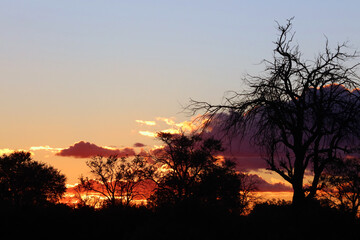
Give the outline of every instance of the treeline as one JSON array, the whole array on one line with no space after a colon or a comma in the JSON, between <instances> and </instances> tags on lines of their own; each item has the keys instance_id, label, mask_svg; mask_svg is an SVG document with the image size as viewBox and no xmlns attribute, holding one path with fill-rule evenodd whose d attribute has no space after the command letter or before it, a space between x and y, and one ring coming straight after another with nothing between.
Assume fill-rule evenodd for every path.
<instances>
[{"instance_id":1,"label":"treeline","mask_svg":"<svg viewBox=\"0 0 360 240\"><path fill-rule=\"evenodd\" d=\"M291 205L281 202L267 202L256 206L248 216L232 215L195 208L172 208L165 211L153 211L144 207L108 207L99 209L85 208L74 209L66 205L59 204L45 207L30 207L19 209L1 209L0 231L2 237L45 237L49 238L58 237L86 238L91 237L125 239L229 239L359 239L360 235L358 230L360 223L347 215L333 209L325 208L315 204L308 207L306 211L297 212Z\"/></svg>"},{"instance_id":2,"label":"treeline","mask_svg":"<svg viewBox=\"0 0 360 240\"><path fill-rule=\"evenodd\" d=\"M86 162L91 171L92 177L80 177L80 184L75 188L81 204L93 206L98 206L102 204L114 206L119 205L126 207L132 205L134 199L146 198L148 207L156 209L172 206L188 205L209 206L225 212L242 213L248 208L249 204L248 194L256 187L244 174L236 171L234 162L216 157L222 150L221 142L212 138L202 139L200 135L196 134L189 136L182 134L159 133L158 137L165 146L146 156L136 156L131 159L112 156L105 158L98 156ZM104 201L96 201L102 196ZM98 197L90 196L95 193Z\"/></svg>"},{"instance_id":3,"label":"treeline","mask_svg":"<svg viewBox=\"0 0 360 240\"><path fill-rule=\"evenodd\" d=\"M136 156L131 158L112 156L107 157L97 156L90 159L86 162L92 176L87 177L81 176L77 185L73 190L78 201L74 206L75 208L129 207L135 205L135 200L142 199L147 200L147 207L153 209L166 208L176 206L187 206L210 207L224 212L238 214L244 213L248 209L251 191L255 190L255 185L247 175L236 171L234 162L222 158L217 155L223 150L220 141L212 138L202 139L200 135L196 134L189 136L182 134L159 133L158 137L165 146L146 156ZM29 152L16 152L0 157L0 200L2 205L18 207L37 206L46 206L60 202L66 190L65 182L66 177L57 170L50 166L33 160Z\"/></svg>"},{"instance_id":4,"label":"treeline","mask_svg":"<svg viewBox=\"0 0 360 240\"><path fill-rule=\"evenodd\" d=\"M200 135L192 135L160 133L158 137L164 144L164 148L146 157L137 156L133 158L95 157L86 162L93 176L81 177L78 186L78 203L72 206L58 203L65 191L65 176L51 166L34 161L28 152L15 152L1 157L0 162L1 230L2 234L17 235L24 234L48 236L49 232L57 236L100 237L116 235L118 239L142 239L151 237L161 239L231 239L235 237L249 239L291 239L301 239L318 237L332 239L338 238L355 239L360 236L357 229L360 225L359 221L347 207L342 207L345 201L339 202L323 196L308 202L300 208L284 201L255 202L251 197L251 193L256 189L256 185L247 174L236 171L234 162L216 157L223 149L220 141L213 139L202 139ZM151 194L148 194L148 205L135 205L133 200L144 196L144 192L151 181L153 185ZM341 174L332 174L328 183L336 182L337 186L344 183L344 177L339 181L335 179ZM348 169L344 166L338 169ZM347 172L346 176L352 176Z\"/></svg>"}]
</instances>

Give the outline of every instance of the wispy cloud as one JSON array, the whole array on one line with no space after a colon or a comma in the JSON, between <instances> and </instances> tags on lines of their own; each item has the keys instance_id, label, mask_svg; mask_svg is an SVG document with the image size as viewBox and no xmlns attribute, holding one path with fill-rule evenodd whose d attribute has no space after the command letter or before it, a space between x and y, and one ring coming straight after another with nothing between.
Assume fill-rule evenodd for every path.
<instances>
[{"instance_id":1,"label":"wispy cloud","mask_svg":"<svg viewBox=\"0 0 360 240\"><path fill-rule=\"evenodd\" d=\"M139 131L139 135L140 134L144 136L151 137L155 138L157 135L157 133L156 132L146 131Z\"/></svg>"},{"instance_id":2,"label":"wispy cloud","mask_svg":"<svg viewBox=\"0 0 360 240\"><path fill-rule=\"evenodd\" d=\"M178 134L182 132L192 133L193 132L199 129L199 122L191 121L176 122L174 117L168 118L162 117L158 117L157 116L156 121L150 121L136 120L137 123L144 124L148 126L157 126L157 129L152 131L146 130L142 130L138 131L139 134L145 136L154 138L156 137L158 132L162 132L174 134ZM166 124L165 126L170 126L171 127L163 128L161 130L161 125L164 126L164 124L158 124L158 122L162 122Z\"/></svg>"},{"instance_id":3,"label":"wispy cloud","mask_svg":"<svg viewBox=\"0 0 360 240\"><path fill-rule=\"evenodd\" d=\"M155 126L156 124L156 122L154 121L150 121L138 120L134 120L138 123L143 124L150 126Z\"/></svg>"},{"instance_id":4,"label":"wispy cloud","mask_svg":"<svg viewBox=\"0 0 360 240\"><path fill-rule=\"evenodd\" d=\"M198 129L200 125L199 126L199 122L190 120L192 121L175 122L174 118L172 118L156 117L157 120L165 122L167 125L172 126L172 128L178 131L192 132Z\"/></svg>"},{"instance_id":5,"label":"wispy cloud","mask_svg":"<svg viewBox=\"0 0 360 240\"><path fill-rule=\"evenodd\" d=\"M226 137L226 132L224 131L222 123L227 121L229 116L226 114L220 114L216 116L216 121L211 123L203 134L204 138L214 137L216 139L221 139L225 150L222 154L225 158L232 159L237 162L239 169L262 169L268 166L261 156L260 149L252 144L248 136L245 136L243 140L240 136L234 136L231 140ZM163 132L177 134L184 132L186 134L191 134L198 131L208 119L204 116L197 116L192 119L187 121L177 122L174 117L164 118L166 117L156 117L156 126L149 126L153 129L146 129L138 131L140 135L152 138L156 137L158 132Z\"/></svg>"},{"instance_id":6,"label":"wispy cloud","mask_svg":"<svg viewBox=\"0 0 360 240\"><path fill-rule=\"evenodd\" d=\"M30 151L38 151L42 150L49 151L55 153L59 152L60 151L64 149L62 148L55 148L48 146L50 145L46 145L44 146L36 146L30 147Z\"/></svg>"},{"instance_id":7,"label":"wispy cloud","mask_svg":"<svg viewBox=\"0 0 360 240\"><path fill-rule=\"evenodd\" d=\"M9 148L3 148L5 149L0 149L0 155L6 154L10 154L16 150L7 149Z\"/></svg>"},{"instance_id":8,"label":"wispy cloud","mask_svg":"<svg viewBox=\"0 0 360 240\"><path fill-rule=\"evenodd\" d=\"M166 123L166 124L171 126L176 125L175 120L174 122L173 118L158 117L156 118L158 121L162 121Z\"/></svg>"}]
</instances>

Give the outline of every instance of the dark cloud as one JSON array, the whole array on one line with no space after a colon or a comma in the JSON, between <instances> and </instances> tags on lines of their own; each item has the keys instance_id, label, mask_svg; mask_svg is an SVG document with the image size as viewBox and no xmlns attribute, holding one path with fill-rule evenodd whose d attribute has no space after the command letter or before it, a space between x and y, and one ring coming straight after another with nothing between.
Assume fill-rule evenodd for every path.
<instances>
[{"instance_id":1,"label":"dark cloud","mask_svg":"<svg viewBox=\"0 0 360 240\"><path fill-rule=\"evenodd\" d=\"M79 142L74 144L74 145L62 150L55 155L66 157L84 158L88 158L100 155L106 157L107 157L111 155L116 155L119 157L134 156L135 152L133 148L113 149L114 148L101 147L96 145L89 142L86 142L83 141Z\"/></svg>"},{"instance_id":2,"label":"dark cloud","mask_svg":"<svg viewBox=\"0 0 360 240\"><path fill-rule=\"evenodd\" d=\"M251 129L247 129L243 135L237 134L239 135L234 134L230 136L224 129L224 124L228 121L229 115L224 113L221 113L216 116L214 120L210 125L203 137L206 138L213 137L222 141L223 148L226 149L220 154L227 158L231 159L237 163L237 167L242 170L253 170L266 168L268 167L266 162L261 155L261 151L259 147L255 145L251 139L252 131Z\"/></svg>"},{"instance_id":3,"label":"dark cloud","mask_svg":"<svg viewBox=\"0 0 360 240\"><path fill-rule=\"evenodd\" d=\"M146 145L142 143L137 142L137 143L134 144L133 147L140 148L141 147L145 147Z\"/></svg>"}]
</instances>

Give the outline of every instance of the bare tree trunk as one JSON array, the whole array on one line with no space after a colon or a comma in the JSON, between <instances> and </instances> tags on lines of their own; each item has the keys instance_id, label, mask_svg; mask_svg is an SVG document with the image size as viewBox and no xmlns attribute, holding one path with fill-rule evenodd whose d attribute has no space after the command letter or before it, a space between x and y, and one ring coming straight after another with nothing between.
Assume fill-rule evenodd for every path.
<instances>
[{"instance_id":1,"label":"bare tree trunk","mask_svg":"<svg viewBox=\"0 0 360 240\"><path fill-rule=\"evenodd\" d=\"M303 153L297 153L296 156L295 162L294 175L292 180L292 184L294 192L293 199L293 205L296 206L301 206L304 204L305 200L305 195L303 187L304 169L303 163L304 155Z\"/></svg>"},{"instance_id":2,"label":"bare tree trunk","mask_svg":"<svg viewBox=\"0 0 360 240\"><path fill-rule=\"evenodd\" d=\"M320 174L319 172L315 172L314 175L313 181L312 183L312 187L311 185L309 193L307 197L309 199L313 199L315 196L318 188L317 187L319 183L320 178Z\"/></svg>"},{"instance_id":3,"label":"bare tree trunk","mask_svg":"<svg viewBox=\"0 0 360 240\"><path fill-rule=\"evenodd\" d=\"M303 205L305 201L305 196L303 187L303 183L302 178L298 177L296 181L294 178L294 181L292 185L294 191L293 198L292 202L294 206L298 207Z\"/></svg>"},{"instance_id":4,"label":"bare tree trunk","mask_svg":"<svg viewBox=\"0 0 360 240\"><path fill-rule=\"evenodd\" d=\"M299 184L294 184L293 187L294 192L292 202L293 205L297 207L303 205L305 201L305 195L302 186L297 185Z\"/></svg>"}]
</instances>

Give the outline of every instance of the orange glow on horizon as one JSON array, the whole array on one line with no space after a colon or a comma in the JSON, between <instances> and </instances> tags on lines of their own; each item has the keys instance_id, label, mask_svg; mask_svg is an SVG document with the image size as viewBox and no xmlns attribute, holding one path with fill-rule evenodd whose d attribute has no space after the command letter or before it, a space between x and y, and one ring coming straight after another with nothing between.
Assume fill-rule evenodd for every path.
<instances>
[{"instance_id":1,"label":"orange glow on horizon","mask_svg":"<svg viewBox=\"0 0 360 240\"><path fill-rule=\"evenodd\" d=\"M106 200L106 198L99 193L93 192L81 192L81 193L74 191L77 184L71 185L67 184L67 188L66 192L63 197L60 201L60 203L66 204L70 206L75 206L81 202L80 198L86 201L90 204L94 204L94 207L97 208L101 207L101 201ZM269 191L253 191L253 195L256 200L255 202L262 202L270 200L283 200L291 202L292 201L293 193L292 191L271 192ZM133 204L138 205L147 205L147 199L151 194L155 186L148 186L143 187L144 192L143 197L137 197L132 200ZM162 170L166 171L165 169Z\"/></svg>"}]
</instances>

